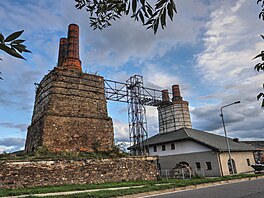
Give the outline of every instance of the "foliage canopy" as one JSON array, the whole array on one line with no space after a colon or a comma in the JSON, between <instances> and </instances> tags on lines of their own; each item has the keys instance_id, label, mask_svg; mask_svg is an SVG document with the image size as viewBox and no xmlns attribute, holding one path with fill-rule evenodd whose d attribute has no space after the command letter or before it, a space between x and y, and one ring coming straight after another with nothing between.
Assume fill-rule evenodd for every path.
<instances>
[{"instance_id":1,"label":"foliage canopy","mask_svg":"<svg viewBox=\"0 0 264 198\"><path fill-rule=\"evenodd\" d=\"M261 51L258 55L254 57L254 59L261 58L261 62L257 63L254 68L255 70L259 72L260 71L264 71L264 51ZM259 19L263 20L264 22L264 0L257 0L257 4L259 4L260 3L262 8L261 12L259 14ZM257 100L260 100L262 97L262 103L261 107L264 108L264 93L262 92L257 95ZM264 35L259 35L263 38L261 39L264 39ZM264 89L264 85L263 83L263 87Z\"/></svg>"},{"instance_id":2,"label":"foliage canopy","mask_svg":"<svg viewBox=\"0 0 264 198\"><path fill-rule=\"evenodd\" d=\"M28 50L26 46L22 44L25 40L19 39L18 39L24 31L25 30L20 30L22 31L18 31L11 34L5 38L1 32L0 35L0 50L4 51L5 52L14 57L24 59L25 61L25 59L20 53L24 52L28 52L30 53L32 52ZM2 60L1 57L0 60Z\"/></svg>"},{"instance_id":3,"label":"foliage canopy","mask_svg":"<svg viewBox=\"0 0 264 198\"><path fill-rule=\"evenodd\" d=\"M124 15L130 15L131 18L137 21L139 21L145 26L147 26L147 29L152 29L156 33L160 24L163 30L166 26L167 16L169 17L172 22L174 13L177 13L175 4L174 0L157 0L154 6L146 0L75 0L77 9L81 9L85 8L90 14L90 26L95 29L99 29L101 30L107 27L111 26L111 22L121 18Z\"/></svg>"}]
</instances>

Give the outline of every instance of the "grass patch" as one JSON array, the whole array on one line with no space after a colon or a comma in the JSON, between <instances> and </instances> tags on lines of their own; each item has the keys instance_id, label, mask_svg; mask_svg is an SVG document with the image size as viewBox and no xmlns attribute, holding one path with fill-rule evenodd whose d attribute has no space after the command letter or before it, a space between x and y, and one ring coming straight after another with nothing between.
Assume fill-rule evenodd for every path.
<instances>
[{"instance_id":1,"label":"grass patch","mask_svg":"<svg viewBox=\"0 0 264 198\"><path fill-rule=\"evenodd\" d=\"M0 196L11 196L27 194L49 193L56 192L62 192L73 191L84 190L97 189L106 188L125 187L129 186L148 185L152 185L156 183L156 181L128 181L126 182L115 182L100 184L74 184L55 186L50 186L40 187L30 188L10 189L1 189L0 194Z\"/></svg>"},{"instance_id":2,"label":"grass patch","mask_svg":"<svg viewBox=\"0 0 264 198\"><path fill-rule=\"evenodd\" d=\"M98 197L102 198L107 197L113 197L126 195L153 191L169 189L179 187L183 187L205 183L209 183L228 180L246 178L259 176L255 174L239 174L241 175L228 176L213 178L203 178L183 180L175 179L169 179L167 180L163 179L159 181L137 181L119 182L100 184L76 184L57 186L38 187L34 188L20 189L1 189L0 196L11 196L28 194L29 195L42 193L61 192L73 191L94 189L115 188L119 187L138 186L144 185L145 186L140 188L122 189L110 191L106 189L106 190L96 192L82 193L71 195L53 196L49 196L54 198L59 197L74 197L78 198L87 197ZM164 184L162 185L154 185L156 184ZM33 195L29 197L34 197Z\"/></svg>"},{"instance_id":3,"label":"grass patch","mask_svg":"<svg viewBox=\"0 0 264 198\"><path fill-rule=\"evenodd\" d=\"M93 152L81 151L81 150L77 152L65 152L57 151L59 152L49 151L47 148L43 147L38 147L36 151L31 153L27 153L24 151L19 151L12 153L4 153L0 154L0 161L29 161L50 160L72 160L93 159L102 159L109 158L126 157L131 156L127 153L121 152L121 151L117 146L113 146L111 150L107 151L100 151L96 150Z\"/></svg>"}]
</instances>

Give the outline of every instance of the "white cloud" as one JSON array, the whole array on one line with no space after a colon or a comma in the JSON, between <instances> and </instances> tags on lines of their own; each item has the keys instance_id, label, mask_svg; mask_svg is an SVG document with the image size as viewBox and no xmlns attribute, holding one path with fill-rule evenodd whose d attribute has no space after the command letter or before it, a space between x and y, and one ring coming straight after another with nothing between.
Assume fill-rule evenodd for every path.
<instances>
[{"instance_id":1,"label":"white cloud","mask_svg":"<svg viewBox=\"0 0 264 198\"><path fill-rule=\"evenodd\" d=\"M17 150L22 150L24 149L25 139L23 138L11 137L6 138L0 139L0 153L4 152L4 151L8 153L10 152L19 151Z\"/></svg>"},{"instance_id":2,"label":"white cloud","mask_svg":"<svg viewBox=\"0 0 264 198\"><path fill-rule=\"evenodd\" d=\"M124 123L116 119L113 119L114 130L115 138L118 142L125 142L129 141L129 128L127 123Z\"/></svg>"},{"instance_id":3,"label":"white cloud","mask_svg":"<svg viewBox=\"0 0 264 198\"><path fill-rule=\"evenodd\" d=\"M21 124L7 123L0 123L0 126L8 128L13 128L17 129L21 132L26 132L28 125L26 124Z\"/></svg>"},{"instance_id":4,"label":"white cloud","mask_svg":"<svg viewBox=\"0 0 264 198\"><path fill-rule=\"evenodd\" d=\"M146 107L146 114L147 124L148 136L150 137L157 134L159 130L158 121L158 114L157 107L153 107L150 106Z\"/></svg>"},{"instance_id":5,"label":"white cloud","mask_svg":"<svg viewBox=\"0 0 264 198\"><path fill-rule=\"evenodd\" d=\"M209 21L206 25L206 29L204 41L205 49L202 53L199 54L197 58L199 71L200 69L203 73L205 79L211 81L217 81L217 83L225 83L228 81L233 81L242 80L248 74L244 74L245 69L253 68L249 65L253 65L252 58L261 51L260 39L255 36L261 32L261 24L257 23L258 19L252 14L249 8L252 2L244 1L237 1L239 2L224 3L212 13ZM241 13L250 13L247 15L242 15ZM252 75L253 72L248 72ZM223 73L225 76L223 79Z\"/></svg>"},{"instance_id":6,"label":"white cloud","mask_svg":"<svg viewBox=\"0 0 264 198\"><path fill-rule=\"evenodd\" d=\"M164 30L160 30L158 34L154 35L152 31L146 31L144 27L139 23L134 22L130 17L125 17L112 24L113 26L101 32L96 31L92 32L86 32L83 34L83 42L88 44L87 45L82 55L83 61L91 65L114 67L120 67L126 63L131 62L135 65L144 63L146 61L153 60L157 58L161 58L169 51L177 47L178 44L185 43L196 43L196 38L200 35L202 20L193 20L195 16L197 19L206 13L205 9L201 9L202 3L195 1L177 1L178 6L181 10L175 17L174 22L168 22L168 27ZM191 12L195 9L195 13Z\"/></svg>"},{"instance_id":7,"label":"white cloud","mask_svg":"<svg viewBox=\"0 0 264 198\"><path fill-rule=\"evenodd\" d=\"M205 103L204 106L196 107L192 110L193 121L193 125L204 130L209 130L221 134L222 132L221 120L219 116L221 106L240 100L241 104L231 107L225 109L225 116L230 136L250 139L258 137L263 139L263 125L261 119L263 113L260 107L260 103L256 101L256 94L261 91L260 86L263 81L263 76L254 72L253 67L256 62L251 59L260 52L263 46L263 42L256 35L262 33L262 29L263 23L257 17L258 13L253 11L253 3L249 1L241 0L232 2L228 1L223 1L216 3L213 11L208 22L205 27L204 42L205 49L197 57L197 71L201 72L205 83L216 89L208 95L204 95L197 98L200 100L219 99L220 103L211 105Z\"/></svg>"},{"instance_id":8,"label":"white cloud","mask_svg":"<svg viewBox=\"0 0 264 198\"><path fill-rule=\"evenodd\" d=\"M158 116L156 107L147 107L146 111L147 129L149 134L148 135L149 137L154 135L158 133ZM128 123L115 119L113 119L114 131L115 138L117 141L118 142L129 142L129 128Z\"/></svg>"},{"instance_id":9,"label":"white cloud","mask_svg":"<svg viewBox=\"0 0 264 198\"><path fill-rule=\"evenodd\" d=\"M170 69L168 67L168 69L160 67L160 65L154 64L149 63L149 64L144 65L142 73L143 73L145 84L146 87L148 87L160 90L164 89L168 89L170 90L172 85L177 84L181 84L181 81L178 76L173 75L175 74L170 73Z\"/></svg>"}]
</instances>

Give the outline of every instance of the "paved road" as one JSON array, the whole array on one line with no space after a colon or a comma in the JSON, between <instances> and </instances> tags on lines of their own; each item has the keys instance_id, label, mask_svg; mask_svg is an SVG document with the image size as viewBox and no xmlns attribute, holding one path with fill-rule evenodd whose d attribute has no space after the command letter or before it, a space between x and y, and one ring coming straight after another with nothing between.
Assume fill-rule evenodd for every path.
<instances>
[{"instance_id":1,"label":"paved road","mask_svg":"<svg viewBox=\"0 0 264 198\"><path fill-rule=\"evenodd\" d=\"M173 193L163 194L152 196L145 196L145 198L177 198L264 198L264 179L258 179L256 180L251 181L247 181L236 183L226 184L215 186L199 189L184 191L177 192Z\"/></svg>"}]
</instances>

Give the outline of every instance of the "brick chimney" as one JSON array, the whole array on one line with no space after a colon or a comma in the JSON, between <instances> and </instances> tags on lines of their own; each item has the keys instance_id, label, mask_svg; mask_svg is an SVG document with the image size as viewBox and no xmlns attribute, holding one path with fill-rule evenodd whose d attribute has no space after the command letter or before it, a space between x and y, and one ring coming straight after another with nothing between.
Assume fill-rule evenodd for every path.
<instances>
[{"instance_id":1,"label":"brick chimney","mask_svg":"<svg viewBox=\"0 0 264 198\"><path fill-rule=\"evenodd\" d=\"M63 69L72 70L77 70L82 71L81 62L79 58L79 26L75 24L70 24L68 27L68 37L66 41L67 44L67 48L65 57L62 62L61 66ZM61 50L65 49L65 40L62 40L63 44L61 45L60 46ZM59 51L59 57L58 66L60 67L59 62L60 64L60 54L63 54L63 52L61 51ZM63 55L61 56L63 59Z\"/></svg>"},{"instance_id":2,"label":"brick chimney","mask_svg":"<svg viewBox=\"0 0 264 198\"><path fill-rule=\"evenodd\" d=\"M173 85L172 88L173 96L172 101L182 101L182 98L180 92L179 85Z\"/></svg>"},{"instance_id":3,"label":"brick chimney","mask_svg":"<svg viewBox=\"0 0 264 198\"><path fill-rule=\"evenodd\" d=\"M56 66L60 67L61 67L61 66L63 62L66 57L67 53L67 38L62 38L60 39L59 50L58 61L58 65Z\"/></svg>"},{"instance_id":4,"label":"brick chimney","mask_svg":"<svg viewBox=\"0 0 264 198\"><path fill-rule=\"evenodd\" d=\"M169 95L168 90L162 90L162 101L165 102L169 102Z\"/></svg>"}]
</instances>

